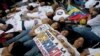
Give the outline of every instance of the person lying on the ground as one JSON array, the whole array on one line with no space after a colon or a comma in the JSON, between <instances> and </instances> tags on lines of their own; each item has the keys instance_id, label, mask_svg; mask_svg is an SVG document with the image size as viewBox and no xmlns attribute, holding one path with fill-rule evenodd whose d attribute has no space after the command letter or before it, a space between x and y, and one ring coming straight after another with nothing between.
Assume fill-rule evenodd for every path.
<instances>
[{"instance_id":1,"label":"person lying on the ground","mask_svg":"<svg viewBox=\"0 0 100 56\"><path fill-rule=\"evenodd\" d=\"M0 55L5 56L13 56L11 55L17 56L21 56L19 55L23 56L26 52L28 52L30 48L29 48L26 46L21 42L16 42L11 44L8 46L3 48L5 49L2 50L2 54Z\"/></svg>"},{"instance_id":2,"label":"person lying on the ground","mask_svg":"<svg viewBox=\"0 0 100 56\"><path fill-rule=\"evenodd\" d=\"M100 42L100 30L99 32L100 24L99 26L100 22L99 23L100 19L99 16L100 18L100 12L99 8L93 8L93 6L90 10L91 15L88 17L88 19L87 24L91 26L92 27L73 27L74 31L75 31L83 35L85 39L86 38L87 39L90 44L91 42L91 45L96 44L98 42Z\"/></svg>"}]
</instances>

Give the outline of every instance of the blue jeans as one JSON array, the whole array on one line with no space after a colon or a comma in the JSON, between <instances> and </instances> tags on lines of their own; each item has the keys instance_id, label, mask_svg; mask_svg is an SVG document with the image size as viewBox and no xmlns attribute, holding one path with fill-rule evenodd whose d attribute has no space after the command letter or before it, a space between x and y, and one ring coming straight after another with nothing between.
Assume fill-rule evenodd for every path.
<instances>
[{"instance_id":1,"label":"blue jeans","mask_svg":"<svg viewBox=\"0 0 100 56\"><path fill-rule=\"evenodd\" d=\"M29 48L30 49L27 53L26 52L24 56L42 56L41 52L40 51L34 41L32 37L28 35L27 35L23 37L18 40L18 41L23 42L25 46Z\"/></svg>"},{"instance_id":2,"label":"blue jeans","mask_svg":"<svg viewBox=\"0 0 100 56\"><path fill-rule=\"evenodd\" d=\"M30 35L28 34L30 30L26 30L20 33L20 34L15 37L14 37L11 39L5 42L6 45L8 45L19 40L20 39L26 36L26 35Z\"/></svg>"},{"instance_id":3,"label":"blue jeans","mask_svg":"<svg viewBox=\"0 0 100 56\"><path fill-rule=\"evenodd\" d=\"M85 27L73 27L73 30L79 33L83 36L84 36L84 38L90 42L97 41L95 42L100 42L100 38L95 34L91 31L91 28Z\"/></svg>"},{"instance_id":4,"label":"blue jeans","mask_svg":"<svg viewBox=\"0 0 100 56\"><path fill-rule=\"evenodd\" d=\"M39 50L34 41L33 42L33 38L28 34L30 30L25 30L27 31L23 31L22 33L15 37L7 41L6 44L8 44L8 45L14 42L20 41L21 42L27 47L29 48L29 51L24 55L27 56L37 56L35 55L39 56L43 56L42 55Z\"/></svg>"},{"instance_id":5,"label":"blue jeans","mask_svg":"<svg viewBox=\"0 0 100 56\"><path fill-rule=\"evenodd\" d=\"M43 56L37 46L34 46L31 50L24 54L26 55L23 56Z\"/></svg>"},{"instance_id":6,"label":"blue jeans","mask_svg":"<svg viewBox=\"0 0 100 56\"><path fill-rule=\"evenodd\" d=\"M29 51L27 53L26 52L24 56L38 56L36 55L42 56L42 53L41 55L40 51L35 43L33 39L30 35L26 34L28 35L26 35L18 40L19 41L24 43L24 47L25 46L29 48Z\"/></svg>"},{"instance_id":7,"label":"blue jeans","mask_svg":"<svg viewBox=\"0 0 100 56\"><path fill-rule=\"evenodd\" d=\"M24 46L29 47L27 48L31 49L36 46L35 42L31 39L32 40L29 40L25 42L23 42Z\"/></svg>"},{"instance_id":8,"label":"blue jeans","mask_svg":"<svg viewBox=\"0 0 100 56\"><path fill-rule=\"evenodd\" d=\"M37 46L33 40L33 39L28 40L30 39L27 40L25 38L26 41L20 41L25 39L21 39L19 41L23 42L25 46L29 48L29 51L24 54L24 56L42 56L41 52L40 51Z\"/></svg>"},{"instance_id":9,"label":"blue jeans","mask_svg":"<svg viewBox=\"0 0 100 56\"><path fill-rule=\"evenodd\" d=\"M23 43L29 40L30 40L34 39L28 34L25 35L16 41L24 42Z\"/></svg>"}]
</instances>

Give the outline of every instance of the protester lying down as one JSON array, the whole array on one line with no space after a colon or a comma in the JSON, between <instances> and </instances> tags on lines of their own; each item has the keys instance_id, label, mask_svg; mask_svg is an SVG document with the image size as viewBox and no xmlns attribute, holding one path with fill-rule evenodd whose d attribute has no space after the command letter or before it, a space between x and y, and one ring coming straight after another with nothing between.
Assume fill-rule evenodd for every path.
<instances>
[{"instance_id":1,"label":"protester lying down","mask_svg":"<svg viewBox=\"0 0 100 56\"><path fill-rule=\"evenodd\" d=\"M99 3L100 1L95 1L95 3L93 5L87 6L93 2L94 1L83 1L85 2L83 4L79 5L82 1L80 3L80 0L79 1L73 0L52 0L31 0L22 0L10 8L8 8L5 10L0 10L0 55L3 56L92 56L92 55L96 56L100 56L100 29L99 31L100 25L100 10ZM6 13L5 15L3 14Z\"/></svg>"}]
</instances>

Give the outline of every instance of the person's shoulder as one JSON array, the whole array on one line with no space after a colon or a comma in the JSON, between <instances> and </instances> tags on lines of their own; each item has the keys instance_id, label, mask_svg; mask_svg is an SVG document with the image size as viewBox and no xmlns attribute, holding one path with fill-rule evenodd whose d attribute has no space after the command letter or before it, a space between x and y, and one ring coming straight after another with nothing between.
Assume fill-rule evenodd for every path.
<instances>
[{"instance_id":1,"label":"person's shoulder","mask_svg":"<svg viewBox=\"0 0 100 56\"><path fill-rule=\"evenodd\" d=\"M100 17L100 14L96 15Z\"/></svg>"},{"instance_id":2,"label":"person's shoulder","mask_svg":"<svg viewBox=\"0 0 100 56\"><path fill-rule=\"evenodd\" d=\"M98 18L99 19L100 18L100 14L99 14L94 18Z\"/></svg>"}]
</instances>

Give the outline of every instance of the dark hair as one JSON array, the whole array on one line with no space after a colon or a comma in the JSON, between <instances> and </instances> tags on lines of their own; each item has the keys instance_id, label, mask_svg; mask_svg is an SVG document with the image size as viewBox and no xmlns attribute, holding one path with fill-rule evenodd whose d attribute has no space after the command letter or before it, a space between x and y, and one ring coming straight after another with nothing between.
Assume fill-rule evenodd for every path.
<instances>
[{"instance_id":1,"label":"dark hair","mask_svg":"<svg viewBox=\"0 0 100 56\"><path fill-rule=\"evenodd\" d=\"M27 9L29 10L33 10L35 8L32 6L28 6Z\"/></svg>"},{"instance_id":2,"label":"dark hair","mask_svg":"<svg viewBox=\"0 0 100 56\"><path fill-rule=\"evenodd\" d=\"M100 15L100 7L98 8L94 8L94 11L96 11L98 15L99 13Z\"/></svg>"},{"instance_id":3,"label":"dark hair","mask_svg":"<svg viewBox=\"0 0 100 56\"><path fill-rule=\"evenodd\" d=\"M92 15L92 18L94 18L98 15L100 14L100 8L94 8L93 10L97 13L94 15Z\"/></svg>"},{"instance_id":4,"label":"dark hair","mask_svg":"<svg viewBox=\"0 0 100 56\"><path fill-rule=\"evenodd\" d=\"M24 55L28 50L28 48L24 46L25 45L21 42L15 42L12 49L10 53L13 55L11 56L24 56Z\"/></svg>"},{"instance_id":5,"label":"dark hair","mask_svg":"<svg viewBox=\"0 0 100 56\"><path fill-rule=\"evenodd\" d=\"M80 33L73 31L75 30L68 29L69 33L67 37L67 38L72 45L73 45L75 41L81 37L83 37Z\"/></svg>"},{"instance_id":6,"label":"dark hair","mask_svg":"<svg viewBox=\"0 0 100 56\"><path fill-rule=\"evenodd\" d=\"M5 24L6 24L5 21L4 22L1 18L0 21L0 23Z\"/></svg>"}]
</instances>

